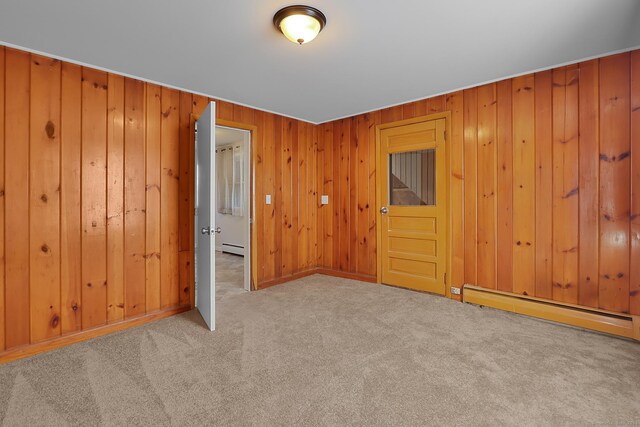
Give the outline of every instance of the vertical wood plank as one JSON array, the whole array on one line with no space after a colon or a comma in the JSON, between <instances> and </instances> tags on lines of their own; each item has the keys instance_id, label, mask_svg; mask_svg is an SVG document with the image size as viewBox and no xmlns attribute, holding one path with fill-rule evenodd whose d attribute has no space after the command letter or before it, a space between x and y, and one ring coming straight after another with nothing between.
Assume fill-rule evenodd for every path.
<instances>
[{"instance_id":1,"label":"vertical wood plank","mask_svg":"<svg viewBox=\"0 0 640 427\"><path fill-rule=\"evenodd\" d=\"M192 236L190 227L192 210L190 206L190 188L193 184L194 180L191 166L193 162L190 147L194 140L192 132L191 116L193 101L192 94L185 92L180 92L179 127L179 145L178 150L179 166L178 195L179 199L178 224L179 229L178 234L179 246L179 251L190 252L192 249ZM179 255L180 272L179 281L179 305L186 305L190 303L191 299L191 287L189 281L189 277L190 259L189 255ZM251 209L247 207L248 213Z\"/></svg>"},{"instance_id":2,"label":"vertical wood plank","mask_svg":"<svg viewBox=\"0 0 640 427\"><path fill-rule=\"evenodd\" d=\"M254 114L256 110L251 109L251 108L239 105L233 104L233 121L238 123L249 124L249 125L254 124Z\"/></svg>"},{"instance_id":3,"label":"vertical wood plank","mask_svg":"<svg viewBox=\"0 0 640 427\"><path fill-rule=\"evenodd\" d=\"M231 103L224 101L220 100L216 100L216 114L217 118L225 120L233 121L234 117L234 107Z\"/></svg>"},{"instance_id":4,"label":"vertical wood plank","mask_svg":"<svg viewBox=\"0 0 640 427\"><path fill-rule=\"evenodd\" d=\"M631 210L630 214L631 222L631 251L630 258L632 261L630 264L630 313L636 315L640 315L640 262L636 262L640 259L640 51L636 50L631 53L631 148Z\"/></svg>"},{"instance_id":5,"label":"vertical wood plank","mask_svg":"<svg viewBox=\"0 0 640 427\"><path fill-rule=\"evenodd\" d=\"M333 192L334 196L333 209L333 252L332 257L333 263L332 267L336 270L340 270L343 263L341 263L341 235L340 237L342 219L341 210L342 197L341 196L341 189L343 178L341 171L344 171L341 158L342 154L342 121L336 121L333 125Z\"/></svg>"},{"instance_id":6,"label":"vertical wood plank","mask_svg":"<svg viewBox=\"0 0 640 427\"><path fill-rule=\"evenodd\" d=\"M348 120L350 133L348 134L349 152L349 209L348 213L349 221L349 265L348 270L351 272L357 272L358 250L358 240L357 236L358 224L357 194L359 190L358 185L358 170L357 166L359 146L360 143L358 139L356 118L355 117Z\"/></svg>"},{"instance_id":7,"label":"vertical wood plank","mask_svg":"<svg viewBox=\"0 0 640 427\"><path fill-rule=\"evenodd\" d=\"M342 271L349 271L350 261L350 251L351 247L350 242L350 175L350 134L351 132L349 119L344 119L341 124L340 141L340 205L339 228L339 269Z\"/></svg>"},{"instance_id":8,"label":"vertical wood plank","mask_svg":"<svg viewBox=\"0 0 640 427\"><path fill-rule=\"evenodd\" d=\"M599 208L599 66L598 59L580 64L579 93L579 176L579 228L580 232L578 253L579 259L579 265L578 304L591 307L598 307L599 269L599 225L600 221Z\"/></svg>"},{"instance_id":9,"label":"vertical wood plank","mask_svg":"<svg viewBox=\"0 0 640 427\"><path fill-rule=\"evenodd\" d=\"M179 124L179 195L179 251L187 251L191 250L191 240L189 230L190 215L189 196L189 187L193 184L194 180L191 174L191 170L190 166L193 161L191 157L189 148L193 138L191 134L191 116L193 99L191 94L187 92L180 92ZM180 302L189 301L189 295L184 293L184 289L180 290Z\"/></svg>"},{"instance_id":10,"label":"vertical wood plank","mask_svg":"<svg viewBox=\"0 0 640 427\"><path fill-rule=\"evenodd\" d=\"M630 204L630 111L629 89L630 85L630 57L629 53L600 58L600 213L601 217L600 238L600 275L599 302L600 308L620 312L629 312L629 280L630 262L629 258Z\"/></svg>"},{"instance_id":11,"label":"vertical wood plank","mask_svg":"<svg viewBox=\"0 0 640 427\"><path fill-rule=\"evenodd\" d=\"M322 268L325 264L324 257L324 213L323 206L321 203L321 197L324 193L324 176L325 172L323 167L325 163L324 152L325 154L325 144L324 142L326 125L318 125L313 127L317 132L317 140L316 155L319 167L315 168L316 179L320 184L318 188L317 197L315 201L317 214L319 218L318 227L316 228L317 256L315 261L315 265Z\"/></svg>"},{"instance_id":12,"label":"vertical wood plank","mask_svg":"<svg viewBox=\"0 0 640 427\"><path fill-rule=\"evenodd\" d=\"M279 187L281 214L281 241L278 247L281 255L280 259L281 273L282 276L290 275L293 271L292 266L292 249L291 245L293 240L292 225L292 123L291 119L283 118L281 127L282 131L281 146L281 183Z\"/></svg>"},{"instance_id":13,"label":"vertical wood plank","mask_svg":"<svg viewBox=\"0 0 640 427\"><path fill-rule=\"evenodd\" d=\"M552 287L553 279L553 211L552 207L553 203L553 132L552 71L544 71L535 74L534 80L535 88L535 143L536 185L535 190L536 198L535 225L536 251L535 280L535 296L543 298L551 299L553 295Z\"/></svg>"},{"instance_id":14,"label":"vertical wood plank","mask_svg":"<svg viewBox=\"0 0 640 427\"><path fill-rule=\"evenodd\" d=\"M252 140L251 142L254 147L256 155L255 160L254 178L253 181L254 185L255 203L254 209L255 215L255 221L252 225L256 230L256 240L251 242L252 245L257 245L257 260L254 264L257 268L256 275L257 279L257 283L262 283L265 277L264 266L265 260L264 239L265 241L264 228L264 211L265 203L264 180L265 173L264 166L264 147L265 143L264 130L264 113L256 110L254 120L258 129L257 134L252 134Z\"/></svg>"},{"instance_id":15,"label":"vertical wood plank","mask_svg":"<svg viewBox=\"0 0 640 427\"><path fill-rule=\"evenodd\" d=\"M5 223L5 199L4 195L5 191L5 139L5 65L5 50L4 46L0 46L0 352L4 351L6 343L5 336L6 323L5 320L6 311L5 300L5 235L4 231Z\"/></svg>"},{"instance_id":16,"label":"vertical wood plank","mask_svg":"<svg viewBox=\"0 0 640 427\"><path fill-rule=\"evenodd\" d=\"M82 67L73 64L63 63L61 73L61 189L60 194L61 216L61 333L64 334L78 331L82 328L81 303L82 281L81 270L81 238L82 234L81 209L81 119L82 87Z\"/></svg>"},{"instance_id":17,"label":"vertical wood plank","mask_svg":"<svg viewBox=\"0 0 640 427\"><path fill-rule=\"evenodd\" d=\"M307 157L308 161L308 170L307 175L308 183L309 201L311 208L309 212L309 217L310 225L308 241L309 249L309 255L307 268L312 268L316 267L316 261L318 253L318 243L317 239L318 219L317 199L318 193L318 184L316 174L313 172L318 169L318 126L307 126L308 137L310 140Z\"/></svg>"},{"instance_id":18,"label":"vertical wood plank","mask_svg":"<svg viewBox=\"0 0 640 427\"><path fill-rule=\"evenodd\" d=\"M514 292L527 295L535 295L535 138L535 127L532 119L534 115L534 75L527 75L513 79L512 83L513 121L513 165L514 175L513 198L514 207L513 216L514 237L513 256L514 282Z\"/></svg>"},{"instance_id":19,"label":"vertical wood plank","mask_svg":"<svg viewBox=\"0 0 640 427\"><path fill-rule=\"evenodd\" d=\"M416 112L417 106L417 102L411 102L402 105L402 114L403 120L410 119L417 117Z\"/></svg>"},{"instance_id":20,"label":"vertical wood plank","mask_svg":"<svg viewBox=\"0 0 640 427\"><path fill-rule=\"evenodd\" d=\"M513 254L512 250L513 242L513 152L512 115L512 93L511 80L506 80L497 83L497 129L496 133L497 143L497 226L496 234L497 242L497 268L496 277L498 290L512 292L513 288Z\"/></svg>"},{"instance_id":21,"label":"vertical wood plank","mask_svg":"<svg viewBox=\"0 0 640 427\"><path fill-rule=\"evenodd\" d=\"M477 88L465 90L463 103L464 107L464 224L464 275L466 284L477 284Z\"/></svg>"},{"instance_id":22,"label":"vertical wood plank","mask_svg":"<svg viewBox=\"0 0 640 427\"><path fill-rule=\"evenodd\" d=\"M161 97L162 112L161 127L161 163L162 167L161 184L161 308L177 306L179 302L179 287L178 232L178 207L179 189L178 185L179 173L179 92L163 87Z\"/></svg>"},{"instance_id":23,"label":"vertical wood plank","mask_svg":"<svg viewBox=\"0 0 640 427\"><path fill-rule=\"evenodd\" d=\"M370 207L368 224L369 228L369 241L370 245L369 254L369 273L374 276L377 274L377 247L378 247L376 226L378 203L376 199L376 176L377 172L376 167L376 126L381 120L379 111L369 113L369 191L368 202ZM420 113L419 107L416 113ZM422 104L419 102L418 107Z\"/></svg>"},{"instance_id":24,"label":"vertical wood plank","mask_svg":"<svg viewBox=\"0 0 640 427\"><path fill-rule=\"evenodd\" d=\"M289 188L290 200L290 220L289 229L285 230L286 240L283 241L283 254L286 253L286 246L290 252L288 256L291 273L298 271L297 260L298 262L299 241L297 240L298 234L299 209L300 189L298 159L299 152L298 141L298 121L290 119L288 125L290 129L288 146L289 150L289 165L291 171L290 178L291 179Z\"/></svg>"},{"instance_id":25,"label":"vertical wood plank","mask_svg":"<svg viewBox=\"0 0 640 427\"><path fill-rule=\"evenodd\" d=\"M145 267L146 275L145 296L146 312L153 312L159 310L161 305L161 184L161 113L162 109L161 100L161 87L147 83L146 94L145 120L146 126L145 138L146 160L146 182L145 187L146 201L145 224Z\"/></svg>"},{"instance_id":26,"label":"vertical wood plank","mask_svg":"<svg viewBox=\"0 0 640 427\"><path fill-rule=\"evenodd\" d=\"M59 197L60 179L60 98L61 68L60 61L32 54L31 59L30 144L29 178L30 192L30 208L29 221L30 251L29 270L30 288L29 292L31 317L30 322L31 343L38 342L61 335L60 314L60 201Z\"/></svg>"},{"instance_id":27,"label":"vertical wood plank","mask_svg":"<svg viewBox=\"0 0 640 427\"><path fill-rule=\"evenodd\" d=\"M108 110L107 121L107 316L108 322L115 322L124 319L124 179L124 77L109 73L108 80L107 106Z\"/></svg>"},{"instance_id":28,"label":"vertical wood plank","mask_svg":"<svg viewBox=\"0 0 640 427\"><path fill-rule=\"evenodd\" d=\"M107 321L106 229L106 196L107 140L107 73L83 67L82 100L82 177L81 181L82 207L82 323L83 329L104 325Z\"/></svg>"},{"instance_id":29,"label":"vertical wood plank","mask_svg":"<svg viewBox=\"0 0 640 427\"><path fill-rule=\"evenodd\" d=\"M459 91L448 95L446 102L446 107L451 113L451 136L448 140L451 160L450 185L451 245L451 286L462 287L465 282L464 274L465 270L464 219L464 171L463 167L464 155L463 151L464 145L464 119L463 92Z\"/></svg>"},{"instance_id":30,"label":"vertical wood plank","mask_svg":"<svg viewBox=\"0 0 640 427\"><path fill-rule=\"evenodd\" d=\"M478 100L477 161L478 168L477 191L477 228L478 238L477 261L478 265L477 272L477 280L479 286L495 289L496 285L496 185L496 129L496 84L490 84L479 87L477 93Z\"/></svg>"},{"instance_id":31,"label":"vertical wood plank","mask_svg":"<svg viewBox=\"0 0 640 427\"><path fill-rule=\"evenodd\" d=\"M369 115L365 114L357 117L356 122L356 127L358 143L357 156L357 174L358 178L357 199L357 225L356 234L358 246L357 253L357 273L369 275L370 266L369 259L370 255L369 242L369 212L370 208L369 201L369 170L368 166L369 158Z\"/></svg>"},{"instance_id":32,"label":"vertical wood plank","mask_svg":"<svg viewBox=\"0 0 640 427\"><path fill-rule=\"evenodd\" d=\"M275 245L276 235L276 222L276 205L280 201L276 198L275 183L275 160L277 156L275 154L275 116L269 113L264 113L264 127L263 131L264 139L264 148L263 165L264 177L263 182L265 198L259 202L263 209L263 215L264 221L263 225L264 259L264 280L272 280L275 276L275 261L276 249ZM266 201L266 195L271 195L271 204L267 206Z\"/></svg>"},{"instance_id":33,"label":"vertical wood plank","mask_svg":"<svg viewBox=\"0 0 640 427\"><path fill-rule=\"evenodd\" d=\"M298 213L297 217L296 234L296 239L298 242L298 251L292 254L296 259L296 271L306 270L308 267L308 254L309 250L308 241L308 232L310 227L309 218L310 207L315 201L309 197L307 176L308 170L308 146L312 142L308 140L307 129L309 125L303 122L299 122L297 132L297 150L298 154L294 166L297 170L298 191L297 198L295 192L293 197L298 199L297 208ZM294 175L294 182L296 181Z\"/></svg>"},{"instance_id":34,"label":"vertical wood plank","mask_svg":"<svg viewBox=\"0 0 640 427\"><path fill-rule=\"evenodd\" d=\"M579 210L578 193L579 189L578 168L578 70L576 65L553 70L553 222L553 300L577 304L578 298L578 224Z\"/></svg>"},{"instance_id":35,"label":"vertical wood plank","mask_svg":"<svg viewBox=\"0 0 640 427\"><path fill-rule=\"evenodd\" d=\"M284 172L283 155L284 146L283 139L283 125L287 121L280 116L275 116L274 121L274 141L275 153L273 171L274 169L274 189L275 193L272 202L275 198L274 208L275 226L275 237L273 249L275 265L275 277L282 278L283 248L283 220L284 216L283 209L285 204L283 186L283 176Z\"/></svg>"},{"instance_id":36,"label":"vertical wood plank","mask_svg":"<svg viewBox=\"0 0 640 427\"><path fill-rule=\"evenodd\" d=\"M12 207L5 210L5 247L12 249L5 254L5 306L12 308L6 312L6 349L26 344L30 342L29 276L29 242L28 235L29 199L29 114L30 92L30 54L6 48L6 81L10 83L5 85L5 123L10 124L5 127L5 206Z\"/></svg>"},{"instance_id":37,"label":"vertical wood plank","mask_svg":"<svg viewBox=\"0 0 640 427\"><path fill-rule=\"evenodd\" d=\"M424 116L428 114L428 101L427 99L423 99L415 102L414 112L416 117Z\"/></svg>"},{"instance_id":38,"label":"vertical wood plank","mask_svg":"<svg viewBox=\"0 0 640 427\"><path fill-rule=\"evenodd\" d=\"M125 253L124 272L125 286L125 314L126 319L146 313L145 248L145 228L146 224L145 211L145 111L145 82L130 79L126 79L124 104L125 110L124 151L126 160L124 170L125 182L124 193L125 229L124 247ZM171 207L177 210L177 205ZM175 265L177 275L177 263Z\"/></svg>"},{"instance_id":39,"label":"vertical wood plank","mask_svg":"<svg viewBox=\"0 0 640 427\"><path fill-rule=\"evenodd\" d=\"M329 204L321 206L323 222L323 261L322 266L332 269L333 261L334 236L333 232L334 228L333 223L334 220L333 207L337 202L334 192L334 177L333 173L334 149L333 143L334 139L333 132L333 125L329 124L323 126L324 130L322 131L323 135L323 168L322 181L323 189L322 194L327 195L329 199Z\"/></svg>"},{"instance_id":40,"label":"vertical wood plank","mask_svg":"<svg viewBox=\"0 0 640 427\"><path fill-rule=\"evenodd\" d=\"M433 97L428 99L427 102L428 114L438 113L444 111L445 105L445 96L443 95L438 95L440 96Z\"/></svg>"},{"instance_id":41,"label":"vertical wood plank","mask_svg":"<svg viewBox=\"0 0 640 427\"><path fill-rule=\"evenodd\" d=\"M391 107L380 110L381 118L381 124L388 123L396 121L399 121L403 119L403 108L401 104L397 106Z\"/></svg>"}]
</instances>

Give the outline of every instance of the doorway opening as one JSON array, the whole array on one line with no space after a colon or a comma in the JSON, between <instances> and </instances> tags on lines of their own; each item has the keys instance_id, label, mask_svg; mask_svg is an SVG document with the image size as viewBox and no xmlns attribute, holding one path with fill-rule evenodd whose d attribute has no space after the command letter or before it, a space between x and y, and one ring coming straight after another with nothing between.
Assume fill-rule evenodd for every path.
<instances>
[{"instance_id":1,"label":"doorway opening","mask_svg":"<svg viewBox=\"0 0 640 427\"><path fill-rule=\"evenodd\" d=\"M251 131L219 125L215 126L215 157L216 165L212 185L216 199L215 220L217 234L215 241L215 268L216 298L223 299L227 296L251 290L250 258L251 250L250 246L251 188L250 183Z\"/></svg>"}]
</instances>

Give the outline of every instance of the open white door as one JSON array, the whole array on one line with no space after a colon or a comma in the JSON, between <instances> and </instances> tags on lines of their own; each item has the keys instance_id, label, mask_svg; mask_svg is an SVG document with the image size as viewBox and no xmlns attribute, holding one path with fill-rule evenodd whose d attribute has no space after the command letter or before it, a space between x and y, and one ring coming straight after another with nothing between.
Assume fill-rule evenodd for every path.
<instances>
[{"instance_id":1,"label":"open white door","mask_svg":"<svg viewBox=\"0 0 640 427\"><path fill-rule=\"evenodd\" d=\"M206 108L196 123L196 152L195 163L196 167L195 180L195 240L196 306L207 325L211 331L215 330L215 250L214 239L216 231L215 220L215 180L215 103L211 102Z\"/></svg>"}]
</instances>

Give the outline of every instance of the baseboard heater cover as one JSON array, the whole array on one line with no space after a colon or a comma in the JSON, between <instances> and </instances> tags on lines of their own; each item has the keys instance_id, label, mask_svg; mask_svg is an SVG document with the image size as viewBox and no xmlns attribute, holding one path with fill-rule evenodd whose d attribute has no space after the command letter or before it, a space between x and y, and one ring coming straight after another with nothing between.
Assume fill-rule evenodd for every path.
<instances>
[{"instance_id":1,"label":"baseboard heater cover","mask_svg":"<svg viewBox=\"0 0 640 427\"><path fill-rule=\"evenodd\" d=\"M227 243L222 243L222 252L227 253L235 254L244 256L244 246Z\"/></svg>"},{"instance_id":2,"label":"baseboard heater cover","mask_svg":"<svg viewBox=\"0 0 640 427\"><path fill-rule=\"evenodd\" d=\"M470 285L464 285L463 292L463 302L499 309L515 313L557 322L583 328L633 339L640 340L640 316L636 316L602 310L547 300L539 298L516 294Z\"/></svg>"}]
</instances>

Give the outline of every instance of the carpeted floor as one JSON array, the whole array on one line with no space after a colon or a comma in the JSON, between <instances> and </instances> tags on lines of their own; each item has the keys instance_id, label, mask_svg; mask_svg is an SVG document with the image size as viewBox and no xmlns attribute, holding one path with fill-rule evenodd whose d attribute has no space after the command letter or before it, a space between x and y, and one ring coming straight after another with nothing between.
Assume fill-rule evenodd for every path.
<instances>
[{"instance_id":1,"label":"carpeted floor","mask_svg":"<svg viewBox=\"0 0 640 427\"><path fill-rule=\"evenodd\" d=\"M394 288L316 275L258 292L229 294L218 302L218 330L210 334L195 311L2 366L0 366L0 417L6 425L138 425L467 425L638 425L640 421L640 344L476 306L465 305L439 297Z\"/></svg>"},{"instance_id":2,"label":"carpeted floor","mask_svg":"<svg viewBox=\"0 0 640 427\"><path fill-rule=\"evenodd\" d=\"M216 267L216 299L218 303L229 296L245 293L243 280L244 276L243 268L244 266L244 257L240 256L216 251L215 255Z\"/></svg>"}]
</instances>

